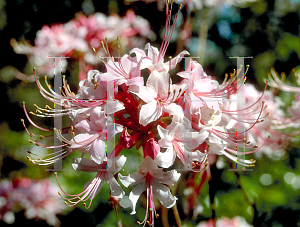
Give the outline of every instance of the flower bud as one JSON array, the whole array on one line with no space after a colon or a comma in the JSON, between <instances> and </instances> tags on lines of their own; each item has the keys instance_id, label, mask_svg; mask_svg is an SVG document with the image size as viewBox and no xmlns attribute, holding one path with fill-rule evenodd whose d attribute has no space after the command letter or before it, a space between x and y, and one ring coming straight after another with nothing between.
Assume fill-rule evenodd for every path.
<instances>
[{"instance_id":1,"label":"flower bud","mask_svg":"<svg viewBox=\"0 0 300 227\"><path fill-rule=\"evenodd\" d=\"M119 142L122 148L127 148L127 149L132 147L134 143L133 139L127 131L127 128L125 127L120 136Z\"/></svg>"},{"instance_id":2,"label":"flower bud","mask_svg":"<svg viewBox=\"0 0 300 227\"><path fill-rule=\"evenodd\" d=\"M144 148L144 157L149 156L153 159L155 159L158 154L160 151L160 147L158 143L152 138L148 140L147 141Z\"/></svg>"}]
</instances>

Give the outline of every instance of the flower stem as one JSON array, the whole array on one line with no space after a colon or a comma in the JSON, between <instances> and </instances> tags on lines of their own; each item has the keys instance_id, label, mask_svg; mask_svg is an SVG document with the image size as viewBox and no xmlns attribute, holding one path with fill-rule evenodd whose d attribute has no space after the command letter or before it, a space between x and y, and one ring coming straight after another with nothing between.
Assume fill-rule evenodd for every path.
<instances>
[{"instance_id":1,"label":"flower stem","mask_svg":"<svg viewBox=\"0 0 300 227\"><path fill-rule=\"evenodd\" d=\"M176 222L178 227L179 227L183 226L181 225L181 221L178 210L177 205L176 203L173 207L172 207Z\"/></svg>"},{"instance_id":2,"label":"flower stem","mask_svg":"<svg viewBox=\"0 0 300 227\"><path fill-rule=\"evenodd\" d=\"M204 64L205 52L206 44L207 40L208 28L208 23L209 9L208 7L204 7L202 11L200 28L199 29L199 37L198 50L198 54L200 58L199 60L202 65Z\"/></svg>"},{"instance_id":3,"label":"flower stem","mask_svg":"<svg viewBox=\"0 0 300 227\"><path fill-rule=\"evenodd\" d=\"M161 218L163 227L169 227L168 218L168 209L163 206L161 206L161 216L162 216Z\"/></svg>"}]
</instances>

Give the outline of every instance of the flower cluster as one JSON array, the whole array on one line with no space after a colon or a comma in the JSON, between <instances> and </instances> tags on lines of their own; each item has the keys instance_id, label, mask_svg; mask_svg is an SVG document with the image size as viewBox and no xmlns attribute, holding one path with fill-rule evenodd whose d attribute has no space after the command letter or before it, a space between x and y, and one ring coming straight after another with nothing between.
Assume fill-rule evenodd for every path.
<instances>
[{"instance_id":1,"label":"flower cluster","mask_svg":"<svg viewBox=\"0 0 300 227\"><path fill-rule=\"evenodd\" d=\"M141 194L146 191L147 197L147 210L145 218L141 224L154 225L154 217L158 217L154 201L154 194L164 207L171 208L176 204L176 198L167 185L171 186L178 182L181 175L176 169L167 171L163 169L175 167L176 159L183 164L179 168L189 171L199 172L206 168L209 154L224 155L235 162L246 167L252 167L255 161L236 157L238 151L231 147L243 148L248 150L257 149L258 145L253 145L242 136L258 124L263 122L265 106L260 97L250 106L257 108L253 112L249 108L239 109L237 105L234 110L229 98L243 85L244 78L239 78L239 70L233 73L221 83L206 74L200 64L190 58L185 59L185 70L177 72L178 82L171 78L171 73L189 53L185 50L165 63L165 54L173 32L177 16L171 27L171 13L167 2L166 7L166 26L163 43L159 49L149 44L145 45L145 50L135 48L120 58L116 59L109 54L110 50L103 45L108 58L98 57L106 65L106 72L101 72L94 70L89 71L86 79L80 81L78 94L72 93L64 76L62 92L58 93L51 89L46 78L47 90L43 87L38 77L34 77L43 97L64 108L55 110L48 105L44 108L38 107L36 113L29 112L33 115L43 117L57 117L65 115L70 117L72 123L69 127L61 129L53 128L53 130L43 128L35 124L28 114L24 104L24 110L29 121L36 127L45 131L53 131L53 136L42 138L29 132L23 119L24 126L31 138L30 142L51 149L56 149L50 158L40 156L34 159L37 155L30 152L32 156L28 158L31 162L42 165L50 164L60 160L78 150L82 153L81 158L74 158L71 163L75 171L96 172L95 178L87 183L81 193L74 195L70 195L61 188L67 205L73 206L79 203L90 200L90 204L83 203L88 208L95 197L99 192L105 181L110 185L111 195L120 198L126 198L128 202L120 200L121 205L131 207L131 214L135 214L136 204ZM129 160L121 152L124 148L128 149L135 147L142 152L143 161L138 168L138 172L125 176L117 174ZM245 130L232 133L227 125L239 115L242 110L248 115L252 114ZM107 142L113 139L117 134L121 135L115 147L110 152ZM127 198L117 179L126 187L134 186ZM55 137L61 141L61 145L50 146L45 143ZM146 80L142 75L145 69L149 72L149 76Z\"/></svg>"},{"instance_id":2,"label":"flower cluster","mask_svg":"<svg viewBox=\"0 0 300 227\"><path fill-rule=\"evenodd\" d=\"M18 42L14 39L11 40L11 44L17 54L26 54L30 63L35 66L40 74L45 74L49 76L53 76L53 62L46 57L61 56L76 59L80 62L80 66L81 80L85 77L87 71L99 63L97 58L93 53L92 46L103 55L105 54L102 50L101 40L107 39L107 46L110 50L118 48L121 46L131 48L135 45L144 45L148 39L153 40L156 35L151 31L149 22L140 16L136 16L133 11L128 10L124 18L115 15L107 16L101 13L96 13L87 17L80 14L74 19L64 24L56 24L49 26L45 25L37 33L34 47L27 42ZM66 58L62 58L62 71L65 72L67 64ZM117 36L123 37L118 43L114 42Z\"/></svg>"},{"instance_id":3,"label":"flower cluster","mask_svg":"<svg viewBox=\"0 0 300 227\"><path fill-rule=\"evenodd\" d=\"M48 180L42 180L36 181L26 178L22 178L20 179L13 179L12 181L6 180L1 181L0 186L0 220L2 220L8 224L14 223L15 219L14 213L20 210L20 209L24 210L24 214L27 219L33 219L33 218L47 221L48 224L54 226L58 226L60 222L56 216L57 214L61 213L64 209L63 203L60 201L60 197L57 194L57 188Z\"/></svg>"}]
</instances>

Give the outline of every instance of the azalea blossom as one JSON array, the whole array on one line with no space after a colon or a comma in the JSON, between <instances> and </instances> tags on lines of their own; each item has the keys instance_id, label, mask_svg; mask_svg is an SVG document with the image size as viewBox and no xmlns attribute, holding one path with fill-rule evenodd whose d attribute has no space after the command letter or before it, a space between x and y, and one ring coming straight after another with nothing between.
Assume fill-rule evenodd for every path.
<instances>
[{"instance_id":1,"label":"azalea blossom","mask_svg":"<svg viewBox=\"0 0 300 227\"><path fill-rule=\"evenodd\" d=\"M147 224L153 225L154 219L156 212L153 195L157 197L163 206L170 208L175 205L177 198L172 195L169 188L163 184L172 185L179 180L180 174L175 170L170 171L166 172L162 171L162 169L157 167L157 166L150 156L146 156L138 169L139 173L133 173L126 177L119 174L120 180L125 187L132 185L136 185L130 193L129 198L131 202L131 206L132 210L131 214L135 214L136 203L142 192L147 191L147 202L146 215L144 221L140 224ZM147 221L148 217L148 211L150 212L149 219L151 220Z\"/></svg>"},{"instance_id":2,"label":"azalea blossom","mask_svg":"<svg viewBox=\"0 0 300 227\"><path fill-rule=\"evenodd\" d=\"M100 52L103 57L106 53L102 49L102 41L106 39L106 45L113 51L114 41L119 37L123 37L118 42L119 47L131 49L137 40L140 45L144 45L149 40L154 40L156 37L150 27L149 22L140 16L136 15L132 10L129 10L123 19L117 15L113 15L107 16L101 13L96 13L87 17L81 14L77 14L75 18L64 24L54 24L50 26L45 25L38 31L33 46L28 41L18 42L14 39L11 40L11 45L16 53L26 55L30 63L35 66L39 74L45 74L53 78L53 60L46 57L55 56L64 56L60 59L62 64L62 72L65 72L68 64L67 57L74 59L78 59L80 72L79 77L80 80L85 79L86 73L94 67L99 65L99 61L92 48Z\"/></svg>"},{"instance_id":3,"label":"azalea blossom","mask_svg":"<svg viewBox=\"0 0 300 227\"><path fill-rule=\"evenodd\" d=\"M8 224L14 223L15 219L15 213L21 210L25 210L24 214L27 219L45 220L49 225L54 226L59 226L60 222L56 215L62 213L65 208L63 204L60 200L57 194L57 189L55 185L53 185L49 179L41 180L32 180L28 178L22 178L18 179L13 179L12 181L6 180L2 180L0 183L0 220L2 220Z\"/></svg>"},{"instance_id":4,"label":"azalea blossom","mask_svg":"<svg viewBox=\"0 0 300 227\"><path fill-rule=\"evenodd\" d=\"M27 120L36 128L45 132L46 136L33 134L22 118L22 122L30 138L29 142L47 149L55 149L54 152L44 155L29 151L28 159L35 164L46 165L60 161L69 155L80 154L71 162L75 171L96 172L94 179L86 183L82 192L75 195L68 194L61 188L67 205L71 206L90 200L88 208L101 189L105 181L109 184L112 197L122 198L119 204L128 205L132 208L132 214L136 213L136 204L141 194L146 190L147 196L147 211L143 224L154 225L154 219L157 215L153 194L167 208L174 207L177 199L166 185L173 185L179 180L180 174L174 169L165 172L162 168L174 168L176 156L191 171L200 173L202 185L210 176L209 167L221 154L233 161L246 167L253 167L256 160L236 158L236 151L240 154L248 154L256 152L259 147L244 139L244 134L251 135L257 124L262 124L266 117L264 103L261 95L254 101L249 99L249 106L240 108L231 104L231 99L241 87L241 78L238 78L239 70L235 71L221 83L206 74L202 66L194 60L189 61L184 71L178 71L179 81L171 78L170 70L174 69L188 52L183 51L175 57L166 62L164 58L175 27L178 13L174 16L174 23L171 27L171 6L166 0L166 27L163 41L159 49L148 43L143 50L136 47L119 58L113 57L107 40L100 42L108 58L97 52L100 45L92 34L86 36L84 27L90 27L89 32L94 28L95 18L80 18L79 22L74 23L75 28L82 27L77 36L89 37L95 48L91 48L99 62L104 64L106 69L103 73L95 69L87 72L85 78L79 82L79 90L77 94L71 91L64 76L60 94L53 90L46 76L44 86L34 72L36 82L42 96L61 108L52 108L48 105L44 108L35 105L36 111L28 112L24 102L23 106ZM143 159L137 171L127 176L122 176L119 172L126 163L133 161L121 154L122 149L130 149ZM61 117L68 116L71 124L64 128L44 128L34 123L34 117ZM242 110L248 118L244 121L248 126L240 131L231 131L234 125L240 124L239 115ZM135 186L127 197L118 183L118 179L126 187ZM148 69L150 76L145 80L141 75L142 69ZM57 145L49 145L56 138L62 143ZM118 136L118 140L110 150L110 143ZM245 148L247 143L247 152L241 152L236 148ZM133 14L127 19L132 22ZM100 35L95 29L95 36Z\"/></svg>"},{"instance_id":5,"label":"azalea blossom","mask_svg":"<svg viewBox=\"0 0 300 227\"><path fill-rule=\"evenodd\" d=\"M73 206L79 203L79 202L86 201L90 198L90 202L87 208L89 208L94 198L100 191L105 181L110 185L112 197L113 196L120 198L124 197L124 192L114 177L113 173L115 174L120 171L123 167L126 161L126 157L122 155L115 158L104 158L98 163L90 159L84 158L73 158L72 163L73 168L77 171L92 172L98 172L94 179L88 182L84 186L84 191L80 193L75 195L71 195L65 192L60 185L59 185L64 194L72 198L68 198L62 197L67 200L66 205ZM55 175L58 182L57 174ZM84 204L85 208L86 206L85 202Z\"/></svg>"}]
</instances>

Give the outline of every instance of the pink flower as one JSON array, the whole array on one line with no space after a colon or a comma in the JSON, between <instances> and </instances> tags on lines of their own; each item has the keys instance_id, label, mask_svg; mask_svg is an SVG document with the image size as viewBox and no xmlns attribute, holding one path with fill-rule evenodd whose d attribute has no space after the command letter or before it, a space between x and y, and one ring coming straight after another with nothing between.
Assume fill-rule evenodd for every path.
<instances>
[{"instance_id":1,"label":"pink flower","mask_svg":"<svg viewBox=\"0 0 300 227\"><path fill-rule=\"evenodd\" d=\"M122 155L115 158L104 158L98 163L90 159L84 158L77 158L72 160L72 164L73 168L77 171L92 172L98 172L95 178L84 185L84 191L76 195L71 195L67 193L62 189L60 185L59 185L64 194L72 198L63 198L67 200L66 205L73 206L77 204L82 201L86 201L90 198L90 205L86 208L89 208L94 198L100 191L105 181L110 185L112 197L113 196L120 198L124 197L124 192L114 177L114 175L122 169L126 161L126 157ZM56 178L57 180L57 176L55 173Z\"/></svg>"},{"instance_id":2,"label":"pink flower","mask_svg":"<svg viewBox=\"0 0 300 227\"><path fill-rule=\"evenodd\" d=\"M187 87L186 81L184 80L178 84L172 84L171 80L167 72L159 72L154 69L150 75L145 86L139 88L139 92L132 92L144 101L147 102L141 108L139 115L139 122L144 126L156 120L161 116L163 112L167 112L171 115L179 115L183 116L183 111L181 107L174 103L184 92Z\"/></svg>"},{"instance_id":3,"label":"pink flower","mask_svg":"<svg viewBox=\"0 0 300 227\"><path fill-rule=\"evenodd\" d=\"M181 161L186 167L191 168L195 167L196 165L193 161L201 163L206 160L206 154L201 153L199 150L196 150L199 145L203 143L206 138L207 138L209 133L205 130L198 132L191 132L192 127L188 119L185 118L181 119L177 116L173 116L172 123L165 129L159 125L157 127L158 132L161 139L158 142L161 147L167 149L164 153L160 152L156 157L155 162L160 166L166 168L170 167L174 162L177 155Z\"/></svg>"},{"instance_id":4,"label":"pink flower","mask_svg":"<svg viewBox=\"0 0 300 227\"><path fill-rule=\"evenodd\" d=\"M119 178L122 183L125 187L132 185L136 185L132 190L129 196L131 202L131 206L132 210L131 214L135 214L137 212L135 210L137 201L139 198L142 192L147 191L147 210L146 215L144 220L141 224L146 224L148 217L148 211L150 211L150 221L147 223L152 225L154 222L154 216L156 216L156 210L155 208L153 194L158 198L162 205L168 208L172 207L175 205L177 198L172 196L169 188L163 184L172 185L179 180L180 174L175 170L164 172L158 167L150 156L146 156L138 169L139 172L133 173L126 177L119 174Z\"/></svg>"},{"instance_id":5,"label":"pink flower","mask_svg":"<svg viewBox=\"0 0 300 227\"><path fill-rule=\"evenodd\" d=\"M37 219L45 220L49 225L54 226L59 226L60 222L56 216L57 214L61 213L64 209L63 202L62 204L59 197L57 194L57 190L55 186L48 180L43 180L35 181L28 178L23 178L19 179L14 179L11 181L5 180L1 181L0 186L0 219L9 224L13 223L15 219L14 213L19 211L20 209L25 210L25 217L28 219Z\"/></svg>"}]
</instances>

